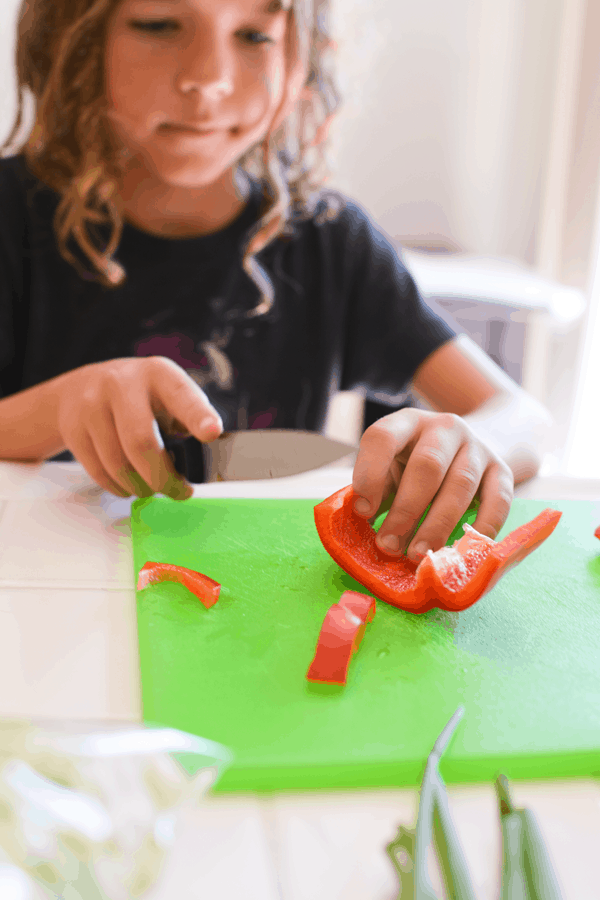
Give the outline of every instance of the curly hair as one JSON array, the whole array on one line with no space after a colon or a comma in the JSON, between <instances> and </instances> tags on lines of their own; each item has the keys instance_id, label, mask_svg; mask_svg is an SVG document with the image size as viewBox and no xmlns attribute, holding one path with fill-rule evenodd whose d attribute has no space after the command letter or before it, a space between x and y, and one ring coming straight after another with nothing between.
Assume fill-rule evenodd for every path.
<instances>
[{"instance_id":1,"label":"curly hair","mask_svg":"<svg viewBox=\"0 0 600 900\"><path fill-rule=\"evenodd\" d=\"M60 254L84 276L91 277L73 248L73 240L92 267L93 277L107 288L122 285L127 273L113 258L123 230L123 211L117 184L123 166L105 114L107 106L104 82L104 51L108 19L121 0L23 0L19 16L16 55L18 102L14 125L2 149L11 148L24 122L24 110L28 91L35 101L35 122L21 149L31 173L60 196L53 225ZM238 162L241 170L263 182L265 189L261 217L250 233L243 254L243 268L260 290L260 302L247 316L266 314L274 302L273 285L256 256L278 236L291 233L292 216L313 216L320 200L325 201L317 219L335 218L344 201L337 192L322 189L329 173L326 152L327 129L341 101L330 61L334 47L327 26L329 0L287 0L295 59L287 61L290 70L301 58L307 62L308 76L296 107Z\"/></svg>"}]
</instances>

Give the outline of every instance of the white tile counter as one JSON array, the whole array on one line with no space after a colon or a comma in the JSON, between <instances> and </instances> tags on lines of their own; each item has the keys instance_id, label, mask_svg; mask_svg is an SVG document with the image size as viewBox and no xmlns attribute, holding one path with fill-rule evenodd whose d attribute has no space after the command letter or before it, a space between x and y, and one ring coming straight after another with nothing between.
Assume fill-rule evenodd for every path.
<instances>
[{"instance_id":1,"label":"white tile counter","mask_svg":"<svg viewBox=\"0 0 600 900\"><path fill-rule=\"evenodd\" d=\"M134 579L128 520L130 502L101 492L76 463L17 464L0 462L0 715L5 717L132 721L141 718ZM206 802L196 834L189 834L190 846L178 846L171 860L170 890L178 897L232 900L396 900L398 883L384 850L400 824L413 825L417 807L416 790L386 790L349 793L282 795L271 797L213 797ZM513 783L516 802L530 807L537 815L563 886L565 900L600 900L600 868L597 861L600 838L600 785L592 781ZM480 900L496 900L500 878L500 845L495 796L491 786L462 786L449 789L451 806ZM330 467L304 475L267 482L225 483L197 486L194 496L306 497L320 499L351 481L351 470ZM600 498L600 483L547 477L520 488L519 495L547 499Z\"/></svg>"}]
</instances>

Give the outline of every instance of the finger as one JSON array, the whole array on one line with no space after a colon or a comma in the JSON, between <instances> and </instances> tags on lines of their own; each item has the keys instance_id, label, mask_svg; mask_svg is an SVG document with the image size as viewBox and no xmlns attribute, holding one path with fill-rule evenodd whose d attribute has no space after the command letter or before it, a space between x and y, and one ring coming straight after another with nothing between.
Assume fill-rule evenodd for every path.
<instances>
[{"instance_id":1,"label":"finger","mask_svg":"<svg viewBox=\"0 0 600 900\"><path fill-rule=\"evenodd\" d=\"M450 416L447 421L442 417L437 417L434 426L424 431L411 453L391 508L378 533L377 544L384 552L397 555L404 552L423 514L438 492L455 458L466 440L466 431L456 428L455 417Z\"/></svg>"},{"instance_id":2,"label":"finger","mask_svg":"<svg viewBox=\"0 0 600 900\"><path fill-rule=\"evenodd\" d=\"M182 500L189 499L193 494L193 489L190 483L185 476L177 468L175 451L165 447L164 439L157 421L155 419L152 424L152 429L158 444L163 448L161 453L160 460L162 465L165 478L161 492L176 500ZM185 438L190 437L189 433L183 433L183 427L178 436Z\"/></svg>"},{"instance_id":3,"label":"finger","mask_svg":"<svg viewBox=\"0 0 600 900\"><path fill-rule=\"evenodd\" d=\"M479 493L480 503L478 511L473 527L482 534L495 539L508 517L514 494L514 479L512 470L504 463L490 465L484 473Z\"/></svg>"},{"instance_id":4,"label":"finger","mask_svg":"<svg viewBox=\"0 0 600 900\"><path fill-rule=\"evenodd\" d=\"M419 563L429 550L437 551L444 546L460 519L468 509L479 488L486 467L487 457L483 450L476 445L465 444L460 449L449 468L441 486L432 502L431 507L424 520L412 538L407 549L407 556L415 562Z\"/></svg>"},{"instance_id":5,"label":"finger","mask_svg":"<svg viewBox=\"0 0 600 900\"><path fill-rule=\"evenodd\" d=\"M408 409L390 416L384 417L373 424L363 434L353 472L352 488L358 496L355 502L355 509L358 514L368 517L376 516L384 499L397 485L393 478L393 466L397 456L414 438L420 426L418 411ZM396 474L399 480L400 474L396 466Z\"/></svg>"},{"instance_id":6,"label":"finger","mask_svg":"<svg viewBox=\"0 0 600 900\"><path fill-rule=\"evenodd\" d=\"M170 429L173 423L202 442L210 442L219 437L223 429L221 417L211 404L203 390L176 364L169 360L158 357L152 359L149 382L151 397L151 406L153 414Z\"/></svg>"},{"instance_id":7,"label":"finger","mask_svg":"<svg viewBox=\"0 0 600 900\"><path fill-rule=\"evenodd\" d=\"M181 423L174 419L170 422L166 423L164 427L161 429L165 437L181 440L189 438L191 436L189 430Z\"/></svg>"},{"instance_id":8,"label":"finger","mask_svg":"<svg viewBox=\"0 0 600 900\"><path fill-rule=\"evenodd\" d=\"M370 525L373 526L376 520L385 512L389 511L393 502L395 495L395 481L393 490L386 490L383 500L376 513L368 519ZM401 470L403 471L404 467L402 465ZM398 478L399 483L400 478Z\"/></svg>"},{"instance_id":9,"label":"finger","mask_svg":"<svg viewBox=\"0 0 600 900\"><path fill-rule=\"evenodd\" d=\"M76 438L70 441L68 448L77 461L81 463L86 471L95 482L106 491L121 497L127 497L131 496L131 491L128 492L111 479L111 478L105 470L96 453L94 445L88 434L82 431Z\"/></svg>"},{"instance_id":10,"label":"finger","mask_svg":"<svg viewBox=\"0 0 600 900\"><path fill-rule=\"evenodd\" d=\"M193 489L185 479L176 472L174 464L164 446L156 420L153 415L146 394L142 393L139 397L129 397L128 401L136 408L136 418L131 420L131 407L124 405L122 401L115 402L114 413L117 433L125 455L130 464L130 471L136 472L148 486L152 492L159 492L176 500L185 500L192 495Z\"/></svg>"},{"instance_id":11,"label":"finger","mask_svg":"<svg viewBox=\"0 0 600 900\"><path fill-rule=\"evenodd\" d=\"M89 436L94 448L95 453L105 471L114 483L118 485L130 495L134 494L140 497L148 497L153 494L153 490L144 480L135 469L122 447L114 418L109 407L95 407L93 414L93 420L89 429Z\"/></svg>"}]
</instances>

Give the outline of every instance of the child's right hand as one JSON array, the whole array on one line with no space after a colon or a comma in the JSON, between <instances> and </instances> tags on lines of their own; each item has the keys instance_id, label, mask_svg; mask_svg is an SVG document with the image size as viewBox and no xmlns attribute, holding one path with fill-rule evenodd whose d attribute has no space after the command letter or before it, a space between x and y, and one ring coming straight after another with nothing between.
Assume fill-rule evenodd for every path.
<instances>
[{"instance_id":1,"label":"child's right hand","mask_svg":"<svg viewBox=\"0 0 600 900\"><path fill-rule=\"evenodd\" d=\"M104 489L120 496L149 496L158 491L177 500L187 499L193 493L190 485L178 475L160 437L159 426L168 434L192 435L204 443L216 439L222 431L222 421L202 390L179 366L167 358L156 356L143 358L123 358L87 365L55 378L56 423L65 446L84 467L90 476Z\"/></svg>"}]
</instances>

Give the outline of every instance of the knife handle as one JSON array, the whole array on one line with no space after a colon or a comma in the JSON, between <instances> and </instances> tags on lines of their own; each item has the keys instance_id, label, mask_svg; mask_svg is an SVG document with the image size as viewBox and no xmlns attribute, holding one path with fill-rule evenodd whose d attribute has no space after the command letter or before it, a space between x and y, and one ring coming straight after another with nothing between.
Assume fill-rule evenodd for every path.
<instances>
[{"instance_id":1,"label":"knife handle","mask_svg":"<svg viewBox=\"0 0 600 900\"><path fill-rule=\"evenodd\" d=\"M203 444L192 437L177 437L167 434L159 427L160 434L164 444L165 449L169 454L178 474L184 478L190 483L202 483L222 480L218 473L218 453L211 449L211 444Z\"/></svg>"},{"instance_id":2,"label":"knife handle","mask_svg":"<svg viewBox=\"0 0 600 900\"><path fill-rule=\"evenodd\" d=\"M189 470L184 442L188 439L186 438L176 437L168 435L159 427L160 433L165 449L171 458L178 474L187 480Z\"/></svg>"}]
</instances>

